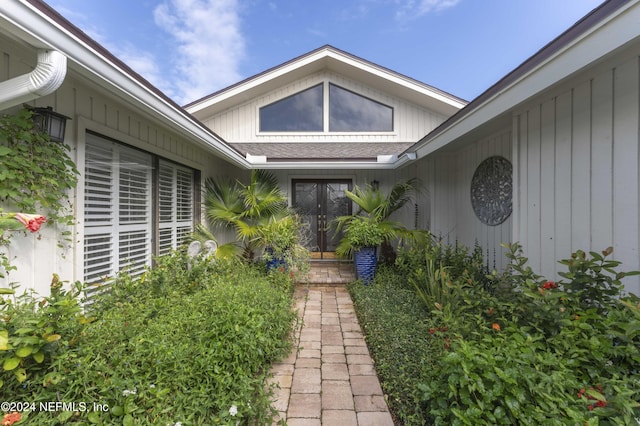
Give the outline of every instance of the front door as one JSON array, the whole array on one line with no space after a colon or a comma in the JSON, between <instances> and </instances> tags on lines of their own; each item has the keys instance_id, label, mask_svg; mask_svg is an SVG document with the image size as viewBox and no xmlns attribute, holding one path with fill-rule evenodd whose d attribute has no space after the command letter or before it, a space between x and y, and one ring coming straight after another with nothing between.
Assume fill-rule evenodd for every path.
<instances>
[{"instance_id":1,"label":"front door","mask_svg":"<svg viewBox=\"0 0 640 426\"><path fill-rule=\"evenodd\" d=\"M342 236L336 234L331 222L338 217L351 214L352 203L346 195L345 191L350 190L352 185L351 180L297 179L292 181L292 204L301 216L303 221L308 224L310 231L308 237L307 247L312 253L312 257L322 259L335 257L335 250Z\"/></svg>"}]
</instances>

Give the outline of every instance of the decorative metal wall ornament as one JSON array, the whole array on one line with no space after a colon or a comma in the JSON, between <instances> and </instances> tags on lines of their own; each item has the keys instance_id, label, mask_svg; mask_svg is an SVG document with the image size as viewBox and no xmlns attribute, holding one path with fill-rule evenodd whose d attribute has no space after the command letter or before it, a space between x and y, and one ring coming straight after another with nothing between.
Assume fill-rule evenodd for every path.
<instances>
[{"instance_id":1,"label":"decorative metal wall ornament","mask_svg":"<svg viewBox=\"0 0 640 426\"><path fill-rule=\"evenodd\" d=\"M512 193L513 189L512 180L512 166L509 160L500 156L495 156L485 159L478 167L473 176L471 184L471 203L474 211L479 220L483 223L490 226L496 226L504 222L512 214Z\"/></svg>"}]
</instances>

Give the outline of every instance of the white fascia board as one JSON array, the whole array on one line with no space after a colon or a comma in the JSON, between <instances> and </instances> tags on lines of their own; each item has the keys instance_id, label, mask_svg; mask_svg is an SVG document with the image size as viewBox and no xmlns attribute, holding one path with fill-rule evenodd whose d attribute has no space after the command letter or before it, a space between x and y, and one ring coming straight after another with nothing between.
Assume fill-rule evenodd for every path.
<instances>
[{"instance_id":1,"label":"white fascia board","mask_svg":"<svg viewBox=\"0 0 640 426\"><path fill-rule=\"evenodd\" d=\"M379 163L375 161L351 162L334 161L336 162L326 161L279 161L275 162L268 162L264 164L254 165L254 168L277 170L290 170L294 169L305 170L323 170L327 171L336 170L359 170L368 169L389 170L394 169L397 167L395 163Z\"/></svg>"},{"instance_id":2,"label":"white fascia board","mask_svg":"<svg viewBox=\"0 0 640 426\"><path fill-rule=\"evenodd\" d=\"M383 68L373 66L369 63L350 56L345 55L329 48L325 48L283 66L275 68L219 94L206 99L187 108L188 112L196 112L205 109L210 106L224 101L261 85L265 83L305 67L324 60L328 58L377 76L395 84L399 85L425 96L430 97L457 109L464 107L466 103L433 90L426 85L422 85L409 78L389 71Z\"/></svg>"},{"instance_id":3,"label":"white fascia board","mask_svg":"<svg viewBox=\"0 0 640 426\"><path fill-rule=\"evenodd\" d=\"M265 72L255 78L251 78L243 83L237 85L214 96L212 96L189 106L186 110L192 113L205 109L213 105L234 97L244 92L248 91L261 85L268 81L278 78L312 63L319 60L318 54L302 58L300 60L282 67L278 67Z\"/></svg>"},{"instance_id":4,"label":"white fascia board","mask_svg":"<svg viewBox=\"0 0 640 426\"><path fill-rule=\"evenodd\" d=\"M167 125L204 148L216 153L232 163L247 168L251 165L244 158L174 106L119 68L98 52L41 13L29 4L14 0L4 1L0 12L0 16L17 27L29 37L24 39L33 44L32 38L42 44L34 47L46 47L58 50L65 54L69 61L80 67L91 81L108 90L125 101L147 110L153 115L159 116L162 123Z\"/></svg>"},{"instance_id":5,"label":"white fascia board","mask_svg":"<svg viewBox=\"0 0 640 426\"><path fill-rule=\"evenodd\" d=\"M551 86L567 78L613 51L640 36L640 8L633 2L619 10L611 17L593 27L590 31L557 52L537 67L497 93L489 99L416 150L419 159L443 147L506 112L534 97Z\"/></svg>"},{"instance_id":6,"label":"white fascia board","mask_svg":"<svg viewBox=\"0 0 640 426\"><path fill-rule=\"evenodd\" d=\"M389 71L383 68L374 66L357 58L343 55L337 52L330 50L327 56L367 72L378 76L398 85L402 86L426 96L433 98L441 102L459 109L464 107L466 103L432 90L428 87L424 85L418 84L410 78Z\"/></svg>"}]
</instances>

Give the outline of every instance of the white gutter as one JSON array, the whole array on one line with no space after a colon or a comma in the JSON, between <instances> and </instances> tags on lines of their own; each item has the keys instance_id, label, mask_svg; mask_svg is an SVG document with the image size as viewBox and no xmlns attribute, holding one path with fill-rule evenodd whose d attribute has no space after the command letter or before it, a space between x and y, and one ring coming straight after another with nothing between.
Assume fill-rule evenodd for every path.
<instances>
[{"instance_id":1,"label":"white gutter","mask_svg":"<svg viewBox=\"0 0 640 426\"><path fill-rule=\"evenodd\" d=\"M0 83L0 110L4 110L52 93L62 85L67 71L67 60L66 56L59 52L54 50L39 50L37 64L33 71Z\"/></svg>"},{"instance_id":2,"label":"white gutter","mask_svg":"<svg viewBox=\"0 0 640 426\"><path fill-rule=\"evenodd\" d=\"M93 40L87 41L41 11L28 0L0 0L0 23L4 18L9 24L9 31L32 46L62 51L67 55L70 69L87 78L94 84L110 92L113 96L137 109L147 117L162 125L173 129L196 144L219 157L243 168L250 168L251 164L246 159L172 103L132 76L129 71L120 67L101 51L101 46L92 44Z\"/></svg>"}]
</instances>

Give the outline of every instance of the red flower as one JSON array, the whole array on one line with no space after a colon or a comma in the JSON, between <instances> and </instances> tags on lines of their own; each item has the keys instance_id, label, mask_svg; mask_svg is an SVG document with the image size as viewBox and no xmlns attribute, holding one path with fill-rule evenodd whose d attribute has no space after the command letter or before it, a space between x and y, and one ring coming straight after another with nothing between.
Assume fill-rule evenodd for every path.
<instances>
[{"instance_id":1,"label":"red flower","mask_svg":"<svg viewBox=\"0 0 640 426\"><path fill-rule=\"evenodd\" d=\"M20 421L22 415L18 412L14 412L12 413L6 413L3 418L2 421L1 425L4 426L11 426L16 422Z\"/></svg>"},{"instance_id":2,"label":"red flower","mask_svg":"<svg viewBox=\"0 0 640 426\"><path fill-rule=\"evenodd\" d=\"M429 330L430 334L434 334L437 330L436 328L430 328Z\"/></svg>"},{"instance_id":3,"label":"red flower","mask_svg":"<svg viewBox=\"0 0 640 426\"><path fill-rule=\"evenodd\" d=\"M556 283L551 281L546 281L542 287L547 290L553 289L558 287Z\"/></svg>"},{"instance_id":4,"label":"red flower","mask_svg":"<svg viewBox=\"0 0 640 426\"><path fill-rule=\"evenodd\" d=\"M492 329L497 330L495 331L500 331L501 329L500 325L497 323L493 323L492 325Z\"/></svg>"},{"instance_id":5,"label":"red flower","mask_svg":"<svg viewBox=\"0 0 640 426\"><path fill-rule=\"evenodd\" d=\"M598 407L605 407L607 405L606 401L598 400L600 401L597 401L595 405Z\"/></svg>"},{"instance_id":6,"label":"red flower","mask_svg":"<svg viewBox=\"0 0 640 426\"><path fill-rule=\"evenodd\" d=\"M26 229L33 233L38 231L43 223L46 222L46 218L42 215L38 215L22 213L16 213L14 217L24 225Z\"/></svg>"}]
</instances>

